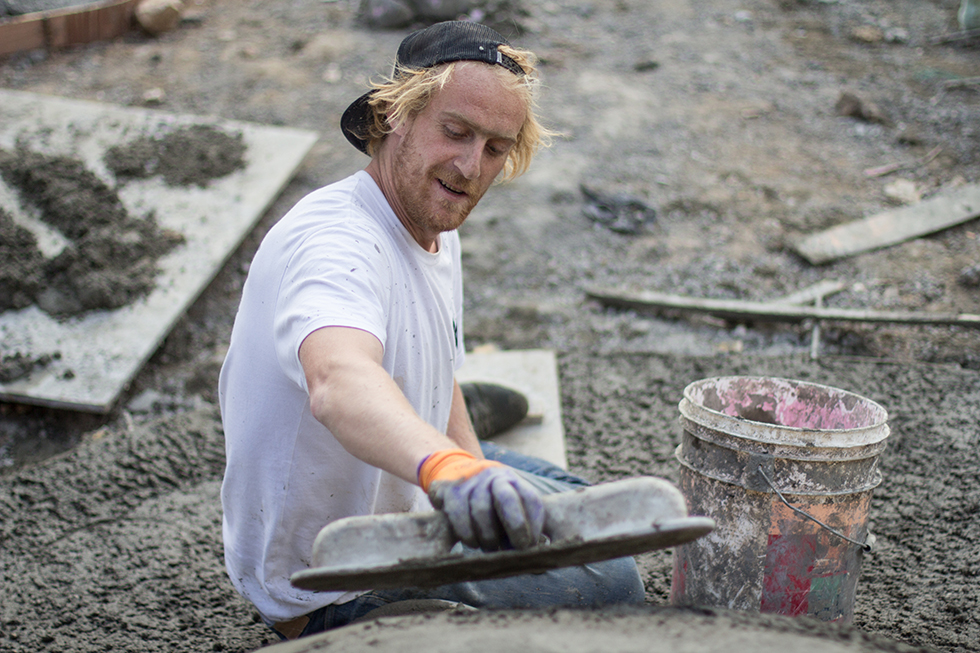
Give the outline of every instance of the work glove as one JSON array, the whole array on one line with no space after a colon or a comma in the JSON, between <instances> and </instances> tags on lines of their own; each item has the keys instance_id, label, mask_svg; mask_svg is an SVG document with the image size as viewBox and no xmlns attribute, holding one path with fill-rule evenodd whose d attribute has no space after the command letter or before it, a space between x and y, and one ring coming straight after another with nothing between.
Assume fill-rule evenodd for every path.
<instances>
[{"instance_id":1,"label":"work glove","mask_svg":"<svg viewBox=\"0 0 980 653\"><path fill-rule=\"evenodd\" d=\"M421 462L419 469L419 483L428 495L433 506L446 514L455 534L463 544L486 551L505 549L525 549L537 544L542 536L545 512L539 492L512 469L496 461L479 460L470 453L461 449L436 451Z\"/></svg>"}]
</instances>

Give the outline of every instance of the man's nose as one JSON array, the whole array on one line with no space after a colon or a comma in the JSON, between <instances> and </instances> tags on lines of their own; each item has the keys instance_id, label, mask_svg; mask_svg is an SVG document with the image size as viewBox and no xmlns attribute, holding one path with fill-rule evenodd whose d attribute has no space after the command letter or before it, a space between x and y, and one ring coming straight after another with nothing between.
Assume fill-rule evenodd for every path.
<instances>
[{"instance_id":1,"label":"man's nose","mask_svg":"<svg viewBox=\"0 0 980 653\"><path fill-rule=\"evenodd\" d=\"M478 142L474 142L469 144L456 158L456 165L460 172L465 178L470 180L477 179L480 175L484 145Z\"/></svg>"}]
</instances>

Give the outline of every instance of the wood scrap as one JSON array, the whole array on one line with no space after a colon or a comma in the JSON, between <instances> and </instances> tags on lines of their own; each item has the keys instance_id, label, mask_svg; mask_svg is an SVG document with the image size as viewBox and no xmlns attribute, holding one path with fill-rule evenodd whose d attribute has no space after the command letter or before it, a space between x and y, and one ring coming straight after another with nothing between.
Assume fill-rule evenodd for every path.
<instances>
[{"instance_id":1,"label":"wood scrap","mask_svg":"<svg viewBox=\"0 0 980 653\"><path fill-rule=\"evenodd\" d=\"M922 158L914 161L910 161L888 164L881 166L865 169L864 174L869 177L879 177L887 175L900 170L910 169L924 165L932 161L943 150L942 146L936 146Z\"/></svg>"},{"instance_id":2,"label":"wood scrap","mask_svg":"<svg viewBox=\"0 0 980 653\"><path fill-rule=\"evenodd\" d=\"M976 40L980 40L980 29L973 29L969 30L962 30L948 33L932 39L931 42L933 45L937 45L957 43L957 44Z\"/></svg>"},{"instance_id":3,"label":"wood scrap","mask_svg":"<svg viewBox=\"0 0 980 653\"><path fill-rule=\"evenodd\" d=\"M971 86L980 86L980 76L975 77L971 77L944 81L942 86L946 89L963 88Z\"/></svg>"},{"instance_id":4,"label":"wood scrap","mask_svg":"<svg viewBox=\"0 0 980 653\"><path fill-rule=\"evenodd\" d=\"M760 321L794 323L815 320L923 325L951 325L980 328L980 315L972 314L914 312L838 308L818 306L802 306L751 301L696 298L649 291L620 291L600 289L586 290L587 297L606 306L656 312L687 312L704 313L722 319L737 321Z\"/></svg>"},{"instance_id":5,"label":"wood scrap","mask_svg":"<svg viewBox=\"0 0 980 653\"><path fill-rule=\"evenodd\" d=\"M793 249L812 264L821 264L856 254L893 245L963 223L980 215L980 185L972 185L938 195L917 204L886 211L864 219L840 225L802 239Z\"/></svg>"},{"instance_id":6,"label":"wood scrap","mask_svg":"<svg viewBox=\"0 0 980 653\"><path fill-rule=\"evenodd\" d=\"M775 304L808 304L812 302L818 307L822 307L824 298L842 291L847 286L844 282L837 280L823 280L818 283L785 296L774 301ZM822 327L819 320L814 320L811 329L811 346L810 353L811 359L818 359Z\"/></svg>"},{"instance_id":7,"label":"wood scrap","mask_svg":"<svg viewBox=\"0 0 980 653\"><path fill-rule=\"evenodd\" d=\"M815 320L811 329L811 344L810 355L811 359L817 359L819 355L819 351L822 327L820 320ZM814 304L815 307L819 308L823 307L823 297L818 297Z\"/></svg>"},{"instance_id":8,"label":"wood scrap","mask_svg":"<svg viewBox=\"0 0 980 653\"><path fill-rule=\"evenodd\" d=\"M822 300L824 298L835 294L843 290L848 285L839 280L823 280L818 283L772 301L775 304L783 304L800 305Z\"/></svg>"}]
</instances>

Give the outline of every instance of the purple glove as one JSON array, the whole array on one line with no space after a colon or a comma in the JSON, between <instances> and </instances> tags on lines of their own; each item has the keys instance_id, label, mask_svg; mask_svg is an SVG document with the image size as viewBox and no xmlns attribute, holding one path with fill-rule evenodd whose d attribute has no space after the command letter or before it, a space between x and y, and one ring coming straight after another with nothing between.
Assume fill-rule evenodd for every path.
<instances>
[{"instance_id":1,"label":"purple glove","mask_svg":"<svg viewBox=\"0 0 980 653\"><path fill-rule=\"evenodd\" d=\"M525 549L537 544L541 538L545 513L541 497L537 490L506 465L488 468L467 479L456 481L438 481L432 484L428 493L433 506L445 512L456 535L465 545L487 551L506 549Z\"/></svg>"}]
</instances>

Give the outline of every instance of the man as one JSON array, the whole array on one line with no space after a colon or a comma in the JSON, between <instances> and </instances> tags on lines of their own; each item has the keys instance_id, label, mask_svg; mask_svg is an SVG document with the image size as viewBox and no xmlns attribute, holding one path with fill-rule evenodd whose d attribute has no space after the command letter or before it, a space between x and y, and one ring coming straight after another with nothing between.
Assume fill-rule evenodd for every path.
<instances>
[{"instance_id":1,"label":"man","mask_svg":"<svg viewBox=\"0 0 980 653\"><path fill-rule=\"evenodd\" d=\"M478 442L453 372L463 363L461 268L457 230L494 180L521 174L547 135L533 114L534 62L531 53L513 48L494 30L472 23L448 21L413 33L400 44L393 76L353 103L341 119L347 140L372 157L366 169L304 197L266 236L252 263L218 387L227 444L227 466L222 492L226 564L233 583L281 637L291 638L342 625L390 601L419 598L459 601L479 607L586 605L643 600L643 588L631 559L512 579L448 585L434 590L355 593L302 591L289 585L290 575L309 566L313 541L322 526L347 516L442 508L463 545L476 549L527 548L540 542L544 514L540 495L586 483L553 466Z\"/></svg>"}]
</instances>

